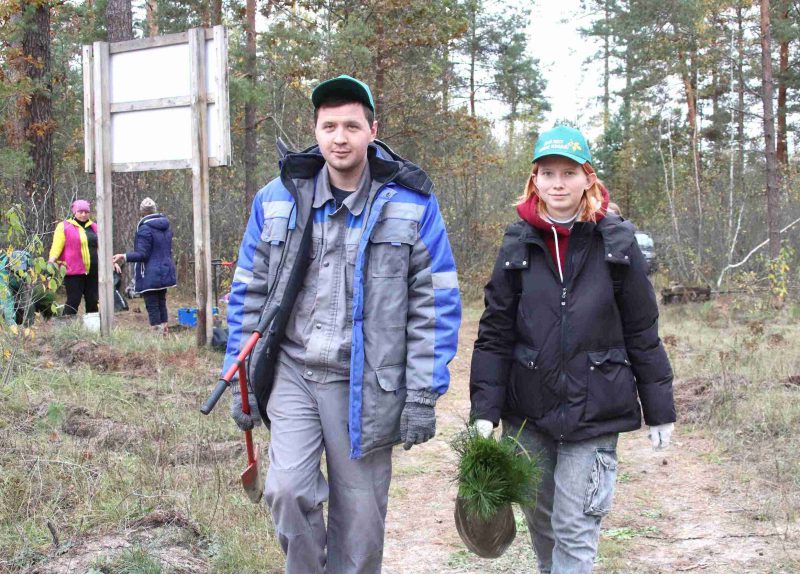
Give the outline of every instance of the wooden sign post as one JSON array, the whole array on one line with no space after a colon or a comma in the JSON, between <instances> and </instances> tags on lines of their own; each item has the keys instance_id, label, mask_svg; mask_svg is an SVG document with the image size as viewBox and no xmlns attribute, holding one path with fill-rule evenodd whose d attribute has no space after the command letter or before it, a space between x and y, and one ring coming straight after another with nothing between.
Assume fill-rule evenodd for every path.
<instances>
[{"instance_id":1,"label":"wooden sign post","mask_svg":"<svg viewBox=\"0 0 800 574\"><path fill-rule=\"evenodd\" d=\"M197 343L203 346L210 341L213 327L210 237L209 166L230 165L231 156L227 58L227 32L223 26L215 26L212 30L197 28L182 33L114 43L98 42L83 48L84 74L84 110L85 170L96 174L100 301L101 334L108 335L113 327L113 280L111 259L113 252L113 205L111 173L171 169L191 169L193 177L193 221L196 299L198 312Z\"/></svg>"}]
</instances>

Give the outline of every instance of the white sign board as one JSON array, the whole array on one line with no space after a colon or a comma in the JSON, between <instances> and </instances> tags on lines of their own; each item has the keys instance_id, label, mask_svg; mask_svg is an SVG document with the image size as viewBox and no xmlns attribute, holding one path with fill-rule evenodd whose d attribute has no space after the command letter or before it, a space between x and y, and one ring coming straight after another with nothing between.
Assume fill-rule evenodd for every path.
<instances>
[{"instance_id":1,"label":"white sign board","mask_svg":"<svg viewBox=\"0 0 800 574\"><path fill-rule=\"evenodd\" d=\"M191 54L187 32L110 44L107 68L110 129L110 140L112 171L137 171L190 168L192 159L191 70ZM230 165L231 155L227 62L227 32L223 26L205 30L205 71L206 131L209 166ZM86 171L94 171L94 129L85 129ZM85 111L88 121L93 112L92 91L84 89ZM84 49L84 74L92 70L92 49Z\"/></svg>"}]
</instances>

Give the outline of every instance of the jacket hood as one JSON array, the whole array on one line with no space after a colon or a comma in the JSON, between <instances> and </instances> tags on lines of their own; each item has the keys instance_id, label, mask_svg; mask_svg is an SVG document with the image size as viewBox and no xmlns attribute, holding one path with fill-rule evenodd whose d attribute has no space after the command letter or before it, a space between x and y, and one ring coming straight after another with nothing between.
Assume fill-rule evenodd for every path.
<instances>
[{"instance_id":1,"label":"jacket hood","mask_svg":"<svg viewBox=\"0 0 800 574\"><path fill-rule=\"evenodd\" d=\"M143 225L146 225L155 229L162 231L169 229L170 225L169 221L164 215L160 213L155 214L147 215L140 220L137 228Z\"/></svg>"},{"instance_id":2,"label":"jacket hood","mask_svg":"<svg viewBox=\"0 0 800 574\"><path fill-rule=\"evenodd\" d=\"M635 225L612 212L607 214L604 218L597 223L597 230L602 235L606 252L606 260L611 263L626 265L630 264L631 249L636 242L635 235Z\"/></svg>"},{"instance_id":3,"label":"jacket hood","mask_svg":"<svg viewBox=\"0 0 800 574\"><path fill-rule=\"evenodd\" d=\"M534 195L527 201L517 205L517 212L521 219L529 223L536 228L542 230L549 232L554 227L559 235L569 235L570 230L559 225L546 220L539 215L538 209L538 205L541 200L538 195ZM596 222L601 221L606 215L610 197L608 191L605 187L600 186L602 197L602 202L601 207L597 212L597 217Z\"/></svg>"},{"instance_id":4,"label":"jacket hood","mask_svg":"<svg viewBox=\"0 0 800 574\"><path fill-rule=\"evenodd\" d=\"M426 172L421 168L412 162L404 159L393 151L389 146L379 140L375 140L368 147L367 154L370 167L370 172L374 180L385 182L393 181L407 188L425 195L431 195L433 184ZM282 177L286 176L293 179L310 179L325 165L325 160L320 151L317 144L299 152L290 151L280 139L276 142L280 158L279 162Z\"/></svg>"}]
</instances>

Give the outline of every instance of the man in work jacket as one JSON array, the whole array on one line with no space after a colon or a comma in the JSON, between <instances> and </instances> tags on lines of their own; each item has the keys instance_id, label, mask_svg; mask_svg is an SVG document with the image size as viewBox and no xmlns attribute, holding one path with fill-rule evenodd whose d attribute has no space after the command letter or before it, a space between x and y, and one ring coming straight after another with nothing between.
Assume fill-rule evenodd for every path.
<instances>
[{"instance_id":1,"label":"man in work jacket","mask_svg":"<svg viewBox=\"0 0 800 574\"><path fill-rule=\"evenodd\" d=\"M241 347L264 314L276 313L249 361L250 384L257 401L251 403L252 416L244 415L236 384L230 410L239 427L246 430L263 419L270 425L271 435L265 495L286 560L286 574L380 573L393 446L403 442L406 449L431 439L435 433L435 403L449 386L448 363L455 354L461 310L455 264L430 179L419 167L403 159L375 139L374 102L368 86L346 75L321 83L312 94L317 145L299 153L284 153L280 175L257 193L238 258L228 310L229 338L223 373L234 361ZM323 450L327 467L327 481L319 466ZM323 503L329 502L327 530L323 518Z\"/></svg>"}]
</instances>

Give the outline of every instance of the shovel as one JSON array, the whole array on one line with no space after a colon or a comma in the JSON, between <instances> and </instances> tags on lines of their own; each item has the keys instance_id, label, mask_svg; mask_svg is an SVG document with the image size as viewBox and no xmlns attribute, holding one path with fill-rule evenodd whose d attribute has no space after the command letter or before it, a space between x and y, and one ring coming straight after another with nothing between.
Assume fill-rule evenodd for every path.
<instances>
[{"instance_id":1,"label":"shovel","mask_svg":"<svg viewBox=\"0 0 800 574\"><path fill-rule=\"evenodd\" d=\"M266 329L277 313L278 308L274 307L263 312L258 325L238 355L235 363L230 366L200 409L203 414L208 415L213 409L230 384L238 369L239 375L239 382L243 413L250 414L247 379L246 360ZM259 503L263 493L263 482L260 478L258 455L258 449L253 446L252 432L248 430L244 432L248 459L248 466L241 476L242 485L249 499L254 503Z\"/></svg>"},{"instance_id":2,"label":"shovel","mask_svg":"<svg viewBox=\"0 0 800 574\"><path fill-rule=\"evenodd\" d=\"M242 413L250 414L247 378L246 358L260 337L260 332L255 332L245 346L236 361L219 381L213 392L200 409L203 414L209 414L229 385L231 380L238 370L239 376L239 386L242 404ZM259 503L263 493L263 482L260 478L258 455L258 449L253 445L252 430L244 431L247 452L248 466L241 475L242 485L249 499L254 503Z\"/></svg>"},{"instance_id":3,"label":"shovel","mask_svg":"<svg viewBox=\"0 0 800 574\"><path fill-rule=\"evenodd\" d=\"M263 482L260 477L259 468L258 449L254 447L251 430L244 431L248 461L248 465L241 475L241 479L242 485L248 497L253 503L257 503L261 500L263 493ZM246 373L246 368L244 364L240 364L239 369L239 385L240 389L243 413L249 415L250 411L247 382Z\"/></svg>"}]
</instances>

